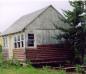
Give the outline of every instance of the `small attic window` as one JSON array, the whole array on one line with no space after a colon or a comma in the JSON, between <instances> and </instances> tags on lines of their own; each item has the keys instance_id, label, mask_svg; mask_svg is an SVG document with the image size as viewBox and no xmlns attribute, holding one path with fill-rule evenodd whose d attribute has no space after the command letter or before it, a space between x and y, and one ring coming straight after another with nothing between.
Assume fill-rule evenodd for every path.
<instances>
[{"instance_id":1,"label":"small attic window","mask_svg":"<svg viewBox=\"0 0 86 74\"><path fill-rule=\"evenodd\" d=\"M28 46L34 46L34 34L28 34Z\"/></svg>"}]
</instances>

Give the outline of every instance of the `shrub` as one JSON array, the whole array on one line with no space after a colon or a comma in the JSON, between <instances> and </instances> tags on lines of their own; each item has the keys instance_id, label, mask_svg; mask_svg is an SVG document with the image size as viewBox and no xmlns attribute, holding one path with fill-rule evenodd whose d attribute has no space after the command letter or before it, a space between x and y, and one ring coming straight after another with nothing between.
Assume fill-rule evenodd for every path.
<instances>
[{"instance_id":1,"label":"shrub","mask_svg":"<svg viewBox=\"0 0 86 74\"><path fill-rule=\"evenodd\" d=\"M81 65L78 65L77 63L76 68L77 69L75 69L77 73L80 73L82 70Z\"/></svg>"},{"instance_id":2,"label":"shrub","mask_svg":"<svg viewBox=\"0 0 86 74\"><path fill-rule=\"evenodd\" d=\"M30 60L26 60L27 67L30 67L31 69L32 65L32 64Z\"/></svg>"}]
</instances>

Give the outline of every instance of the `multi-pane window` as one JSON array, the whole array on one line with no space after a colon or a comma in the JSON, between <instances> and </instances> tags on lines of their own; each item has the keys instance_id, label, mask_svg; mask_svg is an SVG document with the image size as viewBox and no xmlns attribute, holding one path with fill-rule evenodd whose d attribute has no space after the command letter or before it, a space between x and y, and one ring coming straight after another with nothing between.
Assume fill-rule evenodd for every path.
<instances>
[{"instance_id":1,"label":"multi-pane window","mask_svg":"<svg viewBox=\"0 0 86 74\"><path fill-rule=\"evenodd\" d=\"M24 47L24 35L22 33L21 38L21 47Z\"/></svg>"},{"instance_id":2,"label":"multi-pane window","mask_svg":"<svg viewBox=\"0 0 86 74\"><path fill-rule=\"evenodd\" d=\"M28 34L28 46L34 46L34 34Z\"/></svg>"},{"instance_id":3,"label":"multi-pane window","mask_svg":"<svg viewBox=\"0 0 86 74\"><path fill-rule=\"evenodd\" d=\"M14 40L14 47L17 48L17 37L15 35Z\"/></svg>"},{"instance_id":4,"label":"multi-pane window","mask_svg":"<svg viewBox=\"0 0 86 74\"><path fill-rule=\"evenodd\" d=\"M23 35L18 35L14 36L14 48L17 48L24 47L24 35L22 34Z\"/></svg>"},{"instance_id":5,"label":"multi-pane window","mask_svg":"<svg viewBox=\"0 0 86 74\"><path fill-rule=\"evenodd\" d=\"M17 44L18 46L16 47L20 48L20 35L17 36L18 41L17 39Z\"/></svg>"},{"instance_id":6,"label":"multi-pane window","mask_svg":"<svg viewBox=\"0 0 86 74\"><path fill-rule=\"evenodd\" d=\"M7 37L3 37L3 47L8 47L8 42Z\"/></svg>"}]
</instances>

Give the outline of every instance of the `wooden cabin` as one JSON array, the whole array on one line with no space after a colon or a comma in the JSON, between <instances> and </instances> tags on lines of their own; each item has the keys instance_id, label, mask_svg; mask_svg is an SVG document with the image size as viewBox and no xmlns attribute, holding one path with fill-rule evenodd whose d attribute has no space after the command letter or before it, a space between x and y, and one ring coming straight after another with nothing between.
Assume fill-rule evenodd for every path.
<instances>
[{"instance_id":1,"label":"wooden cabin","mask_svg":"<svg viewBox=\"0 0 86 74\"><path fill-rule=\"evenodd\" d=\"M2 36L0 31L0 53L2 50Z\"/></svg>"},{"instance_id":2,"label":"wooden cabin","mask_svg":"<svg viewBox=\"0 0 86 74\"><path fill-rule=\"evenodd\" d=\"M25 61L28 60L32 62L33 64L37 64L52 63L56 63L60 62L59 63L63 62L67 60L70 60L72 56L72 50L69 49L69 47L65 47L65 44L63 48L61 45L59 45L61 41L57 40L54 38L57 34L61 34L62 32L60 30L56 29L55 25L54 25L55 23L58 27L69 28L68 24L63 22L63 21L60 19L64 17L54 8L54 7L50 5L50 6L44 8L30 14L25 15L23 16L19 19L4 32L3 33L3 52L4 58L5 60L14 59L21 61Z\"/></svg>"}]
</instances>

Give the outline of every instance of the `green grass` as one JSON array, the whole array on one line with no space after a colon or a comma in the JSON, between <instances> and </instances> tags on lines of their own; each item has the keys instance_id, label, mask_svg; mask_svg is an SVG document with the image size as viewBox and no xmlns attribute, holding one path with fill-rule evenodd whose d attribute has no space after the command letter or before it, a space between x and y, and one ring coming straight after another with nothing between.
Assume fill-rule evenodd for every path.
<instances>
[{"instance_id":1,"label":"green grass","mask_svg":"<svg viewBox=\"0 0 86 74\"><path fill-rule=\"evenodd\" d=\"M29 65L26 67L22 67L21 65L21 68L18 61L17 60L16 65L12 65L12 63L11 65L12 61L5 62L1 61L3 60L1 51L0 53L0 74L66 74L66 72L62 70L52 70L47 67L44 67L39 69L35 68L30 65Z\"/></svg>"},{"instance_id":2,"label":"green grass","mask_svg":"<svg viewBox=\"0 0 86 74\"><path fill-rule=\"evenodd\" d=\"M57 70L59 71L55 70L48 69L44 68L46 69L37 69L32 67L28 68L30 67L27 67L23 68L25 67L17 68L11 67L13 68L0 68L0 74L66 74L65 71L61 70Z\"/></svg>"}]
</instances>

